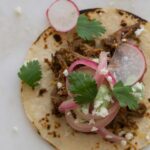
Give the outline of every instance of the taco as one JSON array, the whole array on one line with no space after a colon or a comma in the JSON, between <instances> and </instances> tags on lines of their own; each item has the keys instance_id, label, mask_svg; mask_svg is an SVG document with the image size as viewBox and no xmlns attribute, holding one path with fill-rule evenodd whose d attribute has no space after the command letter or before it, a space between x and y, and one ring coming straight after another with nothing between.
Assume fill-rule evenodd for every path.
<instances>
[{"instance_id":1,"label":"taco","mask_svg":"<svg viewBox=\"0 0 150 150\"><path fill-rule=\"evenodd\" d=\"M150 141L150 101L149 103L150 93L149 91L150 83L149 77L150 73L149 67L150 51L150 24L145 20L124 10L99 8L86 10L80 12L90 20L94 19L102 24L105 28L106 32L90 41L81 39L76 33L76 29L74 28L70 31L65 33L57 32L54 28L50 27L43 32L33 44L29 50L26 59L26 66L28 66L30 60L34 63L38 61L41 67L42 77L37 86L32 88L23 81L21 85L21 93L22 101L26 115L43 139L47 140L56 150L110 150L127 150L131 149L138 150L142 149L148 145ZM122 95L122 89L134 101L134 97L139 97L143 100L138 101L138 106L130 100L127 102L132 104L122 101L117 101L119 91ZM101 69L102 76L97 76L96 81L92 77ZM98 101L96 102L88 103L93 96L93 94ZM90 93L85 95L85 99L88 97L86 104L82 98L82 94L86 94L83 92ZM114 87L114 95L112 98L112 87L117 81L119 82ZM110 66L111 73L102 66ZM84 85L83 81L90 84L84 88ZM141 92L145 87L144 98ZM99 89L95 88L95 84L99 85ZM134 95L131 95L131 89L133 89ZM104 101L99 101L99 95ZM97 95L94 95L94 91L98 91ZM83 88L75 89L81 85ZM123 72L122 74L118 75L118 72ZM121 51L116 52L117 48ZM121 67L123 66L128 66L128 68ZM136 53L132 53L135 49ZM125 75L130 77L127 79ZM135 73L135 76L130 76ZM78 79L77 83L74 81ZM77 91L81 94L80 96ZM34 72L34 70L29 71Z\"/></svg>"}]
</instances>

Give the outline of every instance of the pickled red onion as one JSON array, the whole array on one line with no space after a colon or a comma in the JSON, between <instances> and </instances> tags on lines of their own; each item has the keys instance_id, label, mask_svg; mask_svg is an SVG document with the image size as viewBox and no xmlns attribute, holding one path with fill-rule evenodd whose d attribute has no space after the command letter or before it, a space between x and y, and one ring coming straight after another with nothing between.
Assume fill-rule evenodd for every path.
<instances>
[{"instance_id":1,"label":"pickled red onion","mask_svg":"<svg viewBox=\"0 0 150 150\"><path fill-rule=\"evenodd\" d=\"M68 70L70 74L73 70L74 71L75 68L79 65L83 65L88 67L94 70L96 70L98 65L96 62L86 59L82 59L78 60L72 63Z\"/></svg>"},{"instance_id":2,"label":"pickled red onion","mask_svg":"<svg viewBox=\"0 0 150 150\"><path fill-rule=\"evenodd\" d=\"M101 137L109 141L114 142L118 142L124 139L123 137L118 136L114 134L110 131L105 128L100 128L97 132Z\"/></svg>"},{"instance_id":3,"label":"pickled red onion","mask_svg":"<svg viewBox=\"0 0 150 150\"><path fill-rule=\"evenodd\" d=\"M68 100L61 103L59 107L59 111L62 112L64 112L75 109L79 106L75 103L75 101L71 99L72 100Z\"/></svg>"},{"instance_id":4,"label":"pickled red onion","mask_svg":"<svg viewBox=\"0 0 150 150\"><path fill-rule=\"evenodd\" d=\"M66 119L68 124L74 129L81 132L92 132L92 128L95 127L98 129L104 128L106 126L112 121L118 112L119 110L119 103L116 101L113 106L112 110L110 111L112 111L107 117L99 119L100 120L96 120L94 125L90 125L89 123L79 123L81 122L75 123L75 119L70 111L66 111L65 116Z\"/></svg>"}]
</instances>

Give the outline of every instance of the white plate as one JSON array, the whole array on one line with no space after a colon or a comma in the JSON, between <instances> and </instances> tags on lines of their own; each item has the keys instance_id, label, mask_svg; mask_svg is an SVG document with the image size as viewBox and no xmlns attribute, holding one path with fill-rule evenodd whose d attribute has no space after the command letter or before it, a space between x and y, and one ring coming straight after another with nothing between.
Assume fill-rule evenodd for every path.
<instances>
[{"instance_id":1,"label":"white plate","mask_svg":"<svg viewBox=\"0 0 150 150\"><path fill-rule=\"evenodd\" d=\"M28 49L32 43L44 29L48 26L47 21L45 15L45 11L48 6L53 0L1 0L0 3L0 78L0 140L0 149L5 150L50 150L50 146L40 138L36 132L33 129L31 125L27 119L24 113L22 105L20 100L19 89L19 80L17 76L17 73L24 59ZM106 6L122 8L137 14L142 17L146 19L150 20L150 11L149 7L150 5L150 1L146 0L73 0L76 2L80 9L95 7L106 7ZM17 6L21 6L22 10L22 15L18 16L15 14L14 10ZM15 125L18 129L18 132L14 131L13 128Z\"/></svg>"}]
</instances>

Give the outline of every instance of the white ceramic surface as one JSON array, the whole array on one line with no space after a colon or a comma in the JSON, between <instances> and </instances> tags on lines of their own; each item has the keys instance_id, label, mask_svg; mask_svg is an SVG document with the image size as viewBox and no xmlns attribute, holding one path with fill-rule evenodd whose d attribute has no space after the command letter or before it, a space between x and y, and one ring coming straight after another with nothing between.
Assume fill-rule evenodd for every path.
<instances>
[{"instance_id":1,"label":"white ceramic surface","mask_svg":"<svg viewBox=\"0 0 150 150\"><path fill-rule=\"evenodd\" d=\"M0 149L3 150L49 150L51 149L49 145L41 139L32 127L25 115L23 109L20 99L19 90L19 81L17 75L19 68L23 62L28 49L32 43L38 36L48 25L45 15L45 11L48 6L53 0L0 0L0 78L0 140ZM144 18L150 21L150 10L149 8L150 4L150 0L73 0L76 2L80 9L95 7L117 7L125 9L135 13ZM17 6L21 6L22 10L22 16L17 16L14 11L14 10ZM13 128L15 125L18 129L18 132L14 131Z\"/></svg>"}]
</instances>

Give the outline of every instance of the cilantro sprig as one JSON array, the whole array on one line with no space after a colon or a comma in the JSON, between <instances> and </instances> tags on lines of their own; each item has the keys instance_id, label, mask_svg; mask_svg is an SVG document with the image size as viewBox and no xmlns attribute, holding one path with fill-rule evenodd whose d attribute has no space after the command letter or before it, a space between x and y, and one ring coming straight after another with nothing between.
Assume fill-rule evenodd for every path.
<instances>
[{"instance_id":1,"label":"cilantro sprig","mask_svg":"<svg viewBox=\"0 0 150 150\"><path fill-rule=\"evenodd\" d=\"M118 81L120 82L116 83L112 91L114 96L115 96L117 100L118 100L121 107L125 107L127 106L130 108L128 109L134 110L138 108L138 99L131 93L133 93L132 88L133 87L124 85L122 81Z\"/></svg>"},{"instance_id":2,"label":"cilantro sprig","mask_svg":"<svg viewBox=\"0 0 150 150\"><path fill-rule=\"evenodd\" d=\"M98 96L98 91L97 87L96 82L90 75L82 72L73 72L73 73L69 75L68 79L69 79L70 86L69 88L72 94L74 94L75 100L78 104L82 105L83 104L87 104L93 102L96 98L97 94ZM134 110L138 108L138 98L133 95L133 93L132 86L130 86L124 85L122 81L118 81L114 86L112 90L112 95L118 100L121 107L125 107L128 106L130 110Z\"/></svg>"},{"instance_id":3,"label":"cilantro sprig","mask_svg":"<svg viewBox=\"0 0 150 150\"><path fill-rule=\"evenodd\" d=\"M73 73L69 75L68 80L69 78L70 88L69 86L70 91L74 94L75 97L75 101L79 104L86 104L92 102L96 96L97 92L97 88L96 81L88 74L80 72L73 72Z\"/></svg>"},{"instance_id":4,"label":"cilantro sprig","mask_svg":"<svg viewBox=\"0 0 150 150\"><path fill-rule=\"evenodd\" d=\"M89 20L88 17L87 17L84 15L80 15L78 19L77 26L77 30L78 36L79 36L85 40L93 40L95 37L100 36L106 32L106 30L102 24L98 21L94 19L95 20Z\"/></svg>"},{"instance_id":5,"label":"cilantro sprig","mask_svg":"<svg viewBox=\"0 0 150 150\"><path fill-rule=\"evenodd\" d=\"M32 60L34 61L30 61L25 64L21 67L19 72L18 73L19 78L27 84L33 88L35 88L35 86L39 85L38 81L42 78L42 74L41 67L38 60Z\"/></svg>"}]
</instances>

